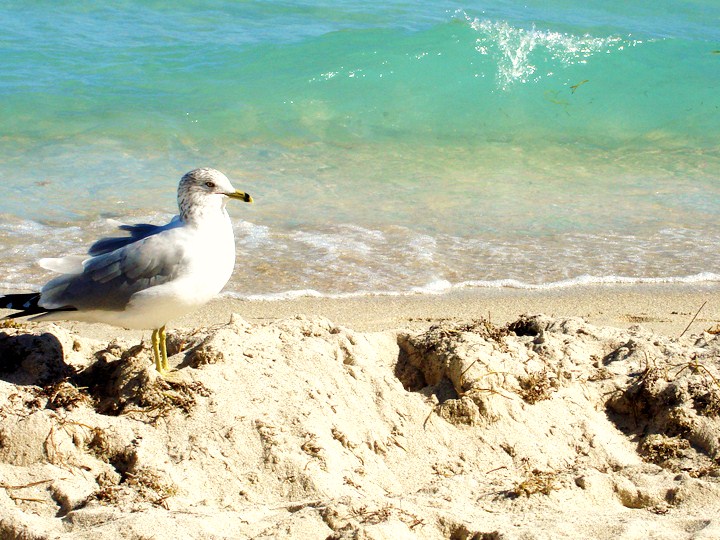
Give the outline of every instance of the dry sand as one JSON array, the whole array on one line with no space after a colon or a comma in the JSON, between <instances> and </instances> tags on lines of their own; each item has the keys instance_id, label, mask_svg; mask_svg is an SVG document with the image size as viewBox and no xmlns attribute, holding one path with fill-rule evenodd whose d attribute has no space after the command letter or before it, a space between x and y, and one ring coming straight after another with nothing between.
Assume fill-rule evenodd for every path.
<instances>
[{"instance_id":1,"label":"dry sand","mask_svg":"<svg viewBox=\"0 0 720 540\"><path fill-rule=\"evenodd\" d=\"M460 291L449 295L251 302L222 300L171 327L169 341L173 371L165 380L154 373L146 333L75 323L28 325L0 329L0 539L354 538L390 539L673 538L720 539L720 341L713 332L720 318L720 286L600 286L553 291ZM704 301L705 305L684 336L679 337Z\"/></svg>"}]
</instances>

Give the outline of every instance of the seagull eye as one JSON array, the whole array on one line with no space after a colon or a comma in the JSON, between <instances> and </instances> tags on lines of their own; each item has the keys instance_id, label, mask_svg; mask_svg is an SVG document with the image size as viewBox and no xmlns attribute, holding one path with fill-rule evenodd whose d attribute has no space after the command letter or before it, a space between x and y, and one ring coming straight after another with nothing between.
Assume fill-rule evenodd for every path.
<instances>
[{"instance_id":1,"label":"seagull eye","mask_svg":"<svg viewBox=\"0 0 720 540\"><path fill-rule=\"evenodd\" d=\"M204 184L209 188L214 188L216 186L214 182L209 181Z\"/></svg>"}]
</instances>

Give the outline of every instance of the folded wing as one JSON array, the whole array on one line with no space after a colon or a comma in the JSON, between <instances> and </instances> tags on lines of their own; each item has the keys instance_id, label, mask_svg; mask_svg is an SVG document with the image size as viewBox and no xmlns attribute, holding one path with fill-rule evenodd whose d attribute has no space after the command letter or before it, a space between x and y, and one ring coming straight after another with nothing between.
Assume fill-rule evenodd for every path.
<instances>
[{"instance_id":1,"label":"folded wing","mask_svg":"<svg viewBox=\"0 0 720 540\"><path fill-rule=\"evenodd\" d=\"M175 227L156 227L151 231L143 226L138 229L127 229L136 233L136 237L118 239L125 243L120 247L108 252L108 243L94 252L103 252L82 262L82 272L61 275L47 283L41 290L40 306L47 309L54 309L71 306L79 310L121 310L126 307L133 294L171 280L179 274L186 262L186 255L182 247L183 243L169 241L173 236L182 232Z\"/></svg>"},{"instance_id":2,"label":"folded wing","mask_svg":"<svg viewBox=\"0 0 720 540\"><path fill-rule=\"evenodd\" d=\"M88 255L95 256L102 255L113 251L147 237L155 235L163 231L175 228L183 224L179 216L175 216L167 225L156 225L143 223L131 225L123 224L118 225L119 229L129 232L131 236L119 237L108 237L102 238L91 245L88 251Z\"/></svg>"}]
</instances>

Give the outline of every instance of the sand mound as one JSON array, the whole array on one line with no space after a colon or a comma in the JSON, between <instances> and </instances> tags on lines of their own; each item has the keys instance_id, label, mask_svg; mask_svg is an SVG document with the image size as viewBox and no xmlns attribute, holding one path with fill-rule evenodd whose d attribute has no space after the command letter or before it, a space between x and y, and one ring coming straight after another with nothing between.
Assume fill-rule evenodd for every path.
<instances>
[{"instance_id":1,"label":"sand mound","mask_svg":"<svg viewBox=\"0 0 720 540\"><path fill-rule=\"evenodd\" d=\"M229 324L201 332L174 332L170 339L171 363L179 369L163 380L154 373L148 348L131 343L90 341L54 325L38 330L11 328L0 330L0 539L221 538L515 539L524 538L720 538L720 340L708 334L676 340L651 334L637 327L627 331L590 326L581 320L532 316L498 329L486 321L435 325L421 334L357 333L321 318L294 318L254 325L235 317Z\"/></svg>"}]
</instances>

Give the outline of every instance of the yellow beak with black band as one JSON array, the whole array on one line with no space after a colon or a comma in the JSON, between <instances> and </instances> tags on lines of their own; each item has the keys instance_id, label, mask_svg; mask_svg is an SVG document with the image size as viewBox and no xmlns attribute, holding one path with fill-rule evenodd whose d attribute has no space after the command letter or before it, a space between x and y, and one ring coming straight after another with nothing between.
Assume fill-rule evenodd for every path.
<instances>
[{"instance_id":1,"label":"yellow beak with black band","mask_svg":"<svg viewBox=\"0 0 720 540\"><path fill-rule=\"evenodd\" d=\"M236 191L233 193L227 194L228 198L240 200L247 203L252 203L253 201L252 197L247 193L240 191Z\"/></svg>"}]
</instances>

